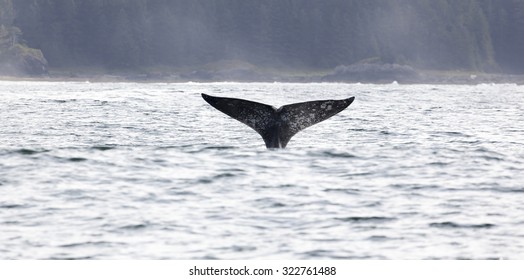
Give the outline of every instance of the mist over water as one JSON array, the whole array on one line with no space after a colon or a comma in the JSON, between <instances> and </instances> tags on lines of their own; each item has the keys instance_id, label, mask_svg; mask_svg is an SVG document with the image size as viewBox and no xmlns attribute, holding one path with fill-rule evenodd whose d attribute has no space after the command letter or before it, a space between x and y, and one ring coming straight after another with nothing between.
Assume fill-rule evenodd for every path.
<instances>
[{"instance_id":1,"label":"mist over water","mask_svg":"<svg viewBox=\"0 0 524 280\"><path fill-rule=\"evenodd\" d=\"M412 85L235 83L185 84L88 83L69 82L0 82L0 258L7 259L330 259L338 258L357 259L524 259L524 115L524 87L513 85ZM345 111L296 135L285 150L267 150L260 136L246 126L220 113L202 100L199 93L248 99L278 106L307 100L356 97L355 102Z\"/></svg>"}]
</instances>

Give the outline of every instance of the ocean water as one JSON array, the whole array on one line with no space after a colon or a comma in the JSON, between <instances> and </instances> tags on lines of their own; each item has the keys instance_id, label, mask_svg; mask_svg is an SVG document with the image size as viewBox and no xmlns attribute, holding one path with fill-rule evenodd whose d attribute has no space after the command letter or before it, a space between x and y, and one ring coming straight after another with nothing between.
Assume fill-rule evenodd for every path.
<instances>
[{"instance_id":1,"label":"ocean water","mask_svg":"<svg viewBox=\"0 0 524 280\"><path fill-rule=\"evenodd\" d=\"M64 82L2 82L0 87L0 259L524 259L524 85L415 85L232 83L96 83ZM309 100L356 97L355 102L340 114L298 133L283 150L267 150L260 136L246 126L217 111L202 100L200 93L249 99L277 106Z\"/></svg>"}]
</instances>

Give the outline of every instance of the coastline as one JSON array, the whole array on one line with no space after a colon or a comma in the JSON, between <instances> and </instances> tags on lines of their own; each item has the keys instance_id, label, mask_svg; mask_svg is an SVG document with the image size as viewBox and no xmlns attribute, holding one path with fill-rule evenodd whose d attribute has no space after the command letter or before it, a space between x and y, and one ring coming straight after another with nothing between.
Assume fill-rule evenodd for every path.
<instances>
[{"instance_id":1,"label":"coastline","mask_svg":"<svg viewBox=\"0 0 524 280\"><path fill-rule=\"evenodd\" d=\"M487 84L511 84L524 85L524 75L495 73L488 73L464 71L447 71L427 70L417 71L415 76L403 77L368 77L360 78L349 76L341 77L337 79L328 79L334 72L326 71L308 72L250 69L232 69L218 70L192 69L180 71L130 71L82 70L55 70L51 69L47 75L36 76L32 75L0 75L0 81L39 81L62 82L92 82L96 83L113 82L148 83L177 83L198 82L202 83L223 82L244 82L248 83L257 82L308 83L354 83L387 84L396 82L402 84L449 84L464 85Z\"/></svg>"}]
</instances>

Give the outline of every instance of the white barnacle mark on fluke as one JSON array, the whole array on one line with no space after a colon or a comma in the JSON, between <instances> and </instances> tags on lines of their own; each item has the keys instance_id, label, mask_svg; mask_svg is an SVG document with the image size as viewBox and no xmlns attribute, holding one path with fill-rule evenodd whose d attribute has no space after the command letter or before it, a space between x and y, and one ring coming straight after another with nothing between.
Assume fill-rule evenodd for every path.
<instances>
[{"instance_id":1,"label":"white barnacle mark on fluke","mask_svg":"<svg viewBox=\"0 0 524 280\"><path fill-rule=\"evenodd\" d=\"M267 148L285 148L290 139L298 132L310 126L325 120L340 112L346 108L354 101L354 97L340 100L325 100L296 103L283 106L277 109L269 105L252 101L234 98L216 97L204 94L202 94L203 99L216 109L237 120L245 124L253 129L262 136Z\"/></svg>"}]
</instances>

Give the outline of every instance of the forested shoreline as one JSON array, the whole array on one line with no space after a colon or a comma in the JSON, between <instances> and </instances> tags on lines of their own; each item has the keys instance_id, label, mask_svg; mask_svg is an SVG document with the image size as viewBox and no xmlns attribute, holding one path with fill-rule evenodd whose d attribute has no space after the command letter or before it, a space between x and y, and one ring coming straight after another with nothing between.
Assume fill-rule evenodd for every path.
<instances>
[{"instance_id":1,"label":"forested shoreline","mask_svg":"<svg viewBox=\"0 0 524 280\"><path fill-rule=\"evenodd\" d=\"M321 1L299 0L273 0L257 1L233 0L0 0L0 63L7 72L7 67L22 63L21 71L46 73L48 69L97 68L135 71L152 67L162 67L194 70L207 65L224 61L237 61L250 67L277 69L281 68L312 72L361 63L402 65L422 70L465 71L524 74L524 0L339 0Z\"/></svg>"}]
</instances>

